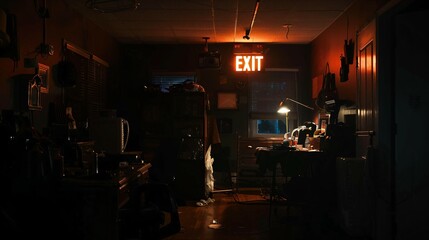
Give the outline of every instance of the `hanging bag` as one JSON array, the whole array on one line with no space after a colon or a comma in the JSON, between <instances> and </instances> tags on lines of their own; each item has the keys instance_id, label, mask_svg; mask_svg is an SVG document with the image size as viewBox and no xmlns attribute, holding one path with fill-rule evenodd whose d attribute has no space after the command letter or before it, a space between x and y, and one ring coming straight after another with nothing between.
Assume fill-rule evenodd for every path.
<instances>
[{"instance_id":1,"label":"hanging bag","mask_svg":"<svg viewBox=\"0 0 429 240\"><path fill-rule=\"evenodd\" d=\"M327 62L325 69L325 71L323 75L323 80L321 89L318 94L318 96L316 100L316 105L321 109L325 109L325 97L329 82L330 74L329 65Z\"/></svg>"},{"instance_id":2,"label":"hanging bag","mask_svg":"<svg viewBox=\"0 0 429 240\"><path fill-rule=\"evenodd\" d=\"M321 109L323 109L327 111L327 112L331 112L335 111L337 105L338 99L338 95L335 83L335 74L330 72L329 63L327 63L323 77L322 89L320 91L316 100L316 105Z\"/></svg>"},{"instance_id":3,"label":"hanging bag","mask_svg":"<svg viewBox=\"0 0 429 240\"><path fill-rule=\"evenodd\" d=\"M328 84L327 85L327 89L325 90L324 109L328 112L335 112L338 104L338 93L336 87L335 78L335 74L333 73L329 73L327 79Z\"/></svg>"}]
</instances>

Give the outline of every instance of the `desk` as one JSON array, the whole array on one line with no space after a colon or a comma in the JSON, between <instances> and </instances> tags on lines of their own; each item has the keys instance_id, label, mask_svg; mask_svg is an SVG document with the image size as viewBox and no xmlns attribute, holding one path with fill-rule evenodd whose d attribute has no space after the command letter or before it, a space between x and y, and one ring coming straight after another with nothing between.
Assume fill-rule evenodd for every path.
<instances>
[{"instance_id":1,"label":"desk","mask_svg":"<svg viewBox=\"0 0 429 240\"><path fill-rule=\"evenodd\" d=\"M62 206L60 210L64 228L64 239L93 239L114 240L119 239L118 232L118 210L128 201L131 187L147 182L148 175L148 171L151 166L148 162L147 164L131 164L121 167L110 175L95 175L71 177L65 177L61 180Z\"/></svg>"},{"instance_id":2,"label":"desk","mask_svg":"<svg viewBox=\"0 0 429 240\"><path fill-rule=\"evenodd\" d=\"M268 169L272 171L272 178L270 200L270 205L269 220L271 220L271 216L273 197L273 193L276 186L276 179L277 165L280 164L281 166L282 172L285 177L291 177L304 176L314 178L319 172L320 167L324 164L326 157L326 153L319 151L307 151L285 150L277 150L270 148L257 148L255 154L257 157L257 163L259 166L261 171L264 172Z\"/></svg>"}]
</instances>

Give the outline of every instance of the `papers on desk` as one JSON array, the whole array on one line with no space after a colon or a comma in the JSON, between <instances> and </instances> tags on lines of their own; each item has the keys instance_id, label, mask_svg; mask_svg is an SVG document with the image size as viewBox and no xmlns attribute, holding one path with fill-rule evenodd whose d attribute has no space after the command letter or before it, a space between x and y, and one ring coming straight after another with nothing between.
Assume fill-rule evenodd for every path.
<instances>
[{"instance_id":1,"label":"papers on desk","mask_svg":"<svg viewBox=\"0 0 429 240\"><path fill-rule=\"evenodd\" d=\"M265 150L269 150L269 148L267 147L256 147L255 149L256 151Z\"/></svg>"},{"instance_id":2,"label":"papers on desk","mask_svg":"<svg viewBox=\"0 0 429 240\"><path fill-rule=\"evenodd\" d=\"M320 150L314 149L300 148L302 149L297 149L297 151L301 151L312 152L317 152Z\"/></svg>"}]
</instances>

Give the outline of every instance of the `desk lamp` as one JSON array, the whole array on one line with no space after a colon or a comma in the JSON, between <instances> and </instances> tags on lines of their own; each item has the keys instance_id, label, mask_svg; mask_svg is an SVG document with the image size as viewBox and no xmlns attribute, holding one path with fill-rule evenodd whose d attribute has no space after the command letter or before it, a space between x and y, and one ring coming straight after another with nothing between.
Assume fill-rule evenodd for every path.
<instances>
[{"instance_id":1,"label":"desk lamp","mask_svg":"<svg viewBox=\"0 0 429 240\"><path fill-rule=\"evenodd\" d=\"M283 114L285 114L286 119L285 120L285 127L286 125L285 130L285 139L287 139L287 135L289 130L288 125L288 114L290 111L290 110L286 105L285 107L284 101L282 101L279 106L279 108L277 112Z\"/></svg>"},{"instance_id":2,"label":"desk lamp","mask_svg":"<svg viewBox=\"0 0 429 240\"><path fill-rule=\"evenodd\" d=\"M289 101L298 104L311 110L313 110L315 109L311 107L302 103L297 101L290 98L286 98L280 102L278 111L276 112L280 113L284 113L286 117L286 124L285 137L286 141L288 139L287 135L289 131L288 122L288 113L290 112L290 108L286 105L288 105L287 102Z\"/></svg>"}]
</instances>

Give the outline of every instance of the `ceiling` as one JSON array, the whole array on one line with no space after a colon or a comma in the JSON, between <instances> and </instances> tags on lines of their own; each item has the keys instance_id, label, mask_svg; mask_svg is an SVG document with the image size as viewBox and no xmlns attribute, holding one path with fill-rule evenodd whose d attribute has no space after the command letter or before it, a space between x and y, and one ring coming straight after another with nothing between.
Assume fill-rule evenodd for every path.
<instances>
[{"instance_id":1,"label":"ceiling","mask_svg":"<svg viewBox=\"0 0 429 240\"><path fill-rule=\"evenodd\" d=\"M165 44L188 44L205 42L204 37L208 37L208 43L247 42L262 43L307 44L313 40L336 20L351 4L355 0L206 0L65 0L70 6L95 23L110 34L120 42L128 44L154 43ZM104 1L104 6L117 10L129 2L137 2L138 7L117 11L110 11L100 12L88 7L91 1L96 2ZM251 32L247 35L250 39L245 39L247 29Z\"/></svg>"}]
</instances>

